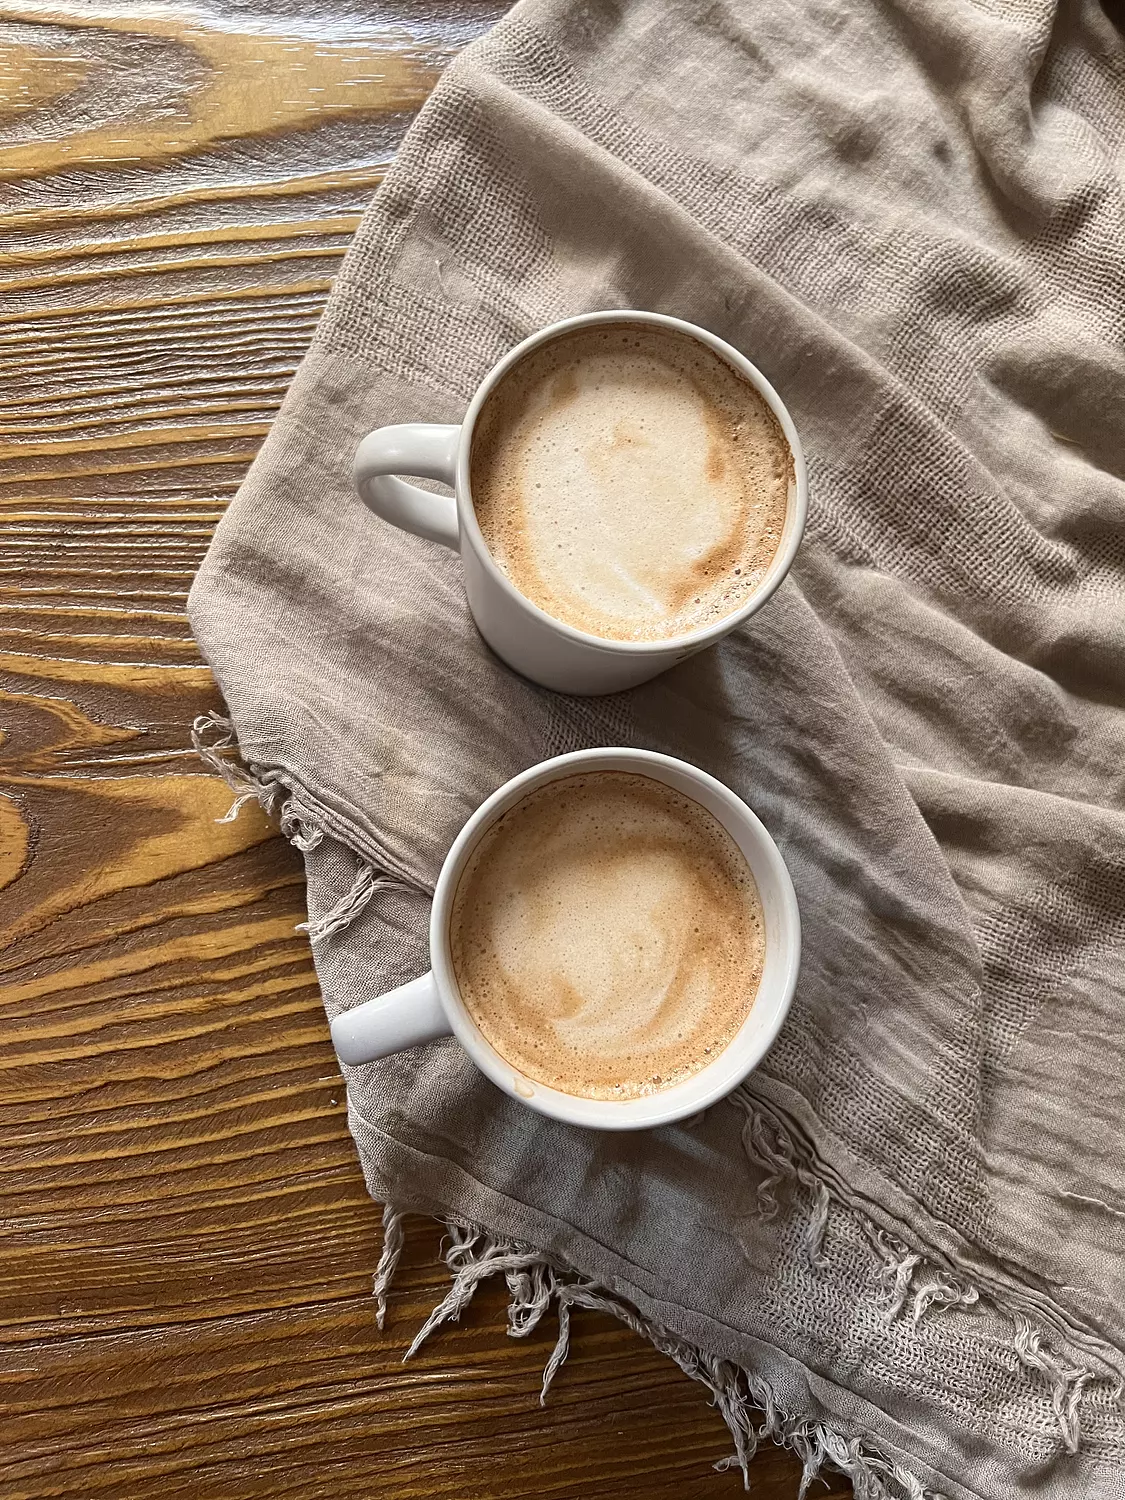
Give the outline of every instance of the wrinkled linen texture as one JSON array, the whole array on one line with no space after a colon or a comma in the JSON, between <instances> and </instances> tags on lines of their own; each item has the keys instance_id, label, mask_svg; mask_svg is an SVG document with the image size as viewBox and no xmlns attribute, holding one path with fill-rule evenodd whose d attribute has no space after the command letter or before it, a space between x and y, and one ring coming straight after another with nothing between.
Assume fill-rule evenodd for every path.
<instances>
[{"instance_id":1,"label":"wrinkled linen texture","mask_svg":"<svg viewBox=\"0 0 1125 1500\"><path fill-rule=\"evenodd\" d=\"M219 528L190 598L192 621L229 705L245 764L284 800L286 829L306 851L311 919L346 911L312 945L330 1014L422 972L430 891L462 820L503 780L543 757L592 744L643 745L693 760L744 795L778 839L804 914L804 964L791 1017L746 1092L685 1126L612 1136L551 1123L498 1093L450 1040L347 1072L351 1125L371 1194L536 1247L694 1347L759 1375L786 1417L822 1424L844 1454L879 1453L902 1472L872 1471L872 1493L1125 1497L1125 1126L1122 948L1125 943L1125 49L1121 5L1040 0L526 0L446 72L367 213L273 431ZM784 395L807 447L812 509L798 564L773 603L719 645L634 692L600 700L561 698L517 678L474 632L454 553L394 530L365 511L350 487L351 452L368 428L400 420L458 421L482 375L515 341L560 316L613 306L657 309L704 325L749 354Z\"/></svg>"}]
</instances>

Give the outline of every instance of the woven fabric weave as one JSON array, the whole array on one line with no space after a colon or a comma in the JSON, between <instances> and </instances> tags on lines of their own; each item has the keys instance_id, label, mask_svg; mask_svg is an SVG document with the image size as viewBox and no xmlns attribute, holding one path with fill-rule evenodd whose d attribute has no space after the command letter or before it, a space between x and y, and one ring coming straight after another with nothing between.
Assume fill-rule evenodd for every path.
<instances>
[{"instance_id":1,"label":"woven fabric weave","mask_svg":"<svg viewBox=\"0 0 1125 1500\"><path fill-rule=\"evenodd\" d=\"M447 846L471 810L504 779L547 755L591 744L640 744L690 759L735 787L770 827L792 870L804 919L804 963L793 1011L773 1051L738 1096L683 1127L614 1138L545 1121L490 1087L451 1041L348 1072L352 1128L372 1194L484 1230L570 1272L571 1300L611 1297L724 1400L744 1457L757 1401L773 1434L890 1494L1125 1496L1125 1010L1121 957L1125 934L1125 50L1120 5L1046 0L526 0L451 67L408 135L349 252L309 355L193 586L191 619L228 702L245 764L306 856L314 954L330 1014L422 972L429 894ZM769 607L718 646L632 693L605 700L564 699L519 680L490 655L471 626L454 555L375 521L350 490L350 457L365 430L395 420L457 421L482 375L517 340L561 315L620 305L667 311L714 330L759 364L790 406L810 460L810 527L793 573Z\"/></svg>"}]
</instances>

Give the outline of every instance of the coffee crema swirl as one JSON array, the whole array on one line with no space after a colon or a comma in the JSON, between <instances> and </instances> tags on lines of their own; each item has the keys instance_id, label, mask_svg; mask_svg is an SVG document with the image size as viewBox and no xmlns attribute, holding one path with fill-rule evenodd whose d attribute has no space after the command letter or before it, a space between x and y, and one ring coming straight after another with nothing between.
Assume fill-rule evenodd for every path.
<instances>
[{"instance_id":1,"label":"coffee crema swirl","mask_svg":"<svg viewBox=\"0 0 1125 1500\"><path fill-rule=\"evenodd\" d=\"M490 393L476 423L471 453L471 500L485 542L496 563L520 592L554 618L591 634L622 641L669 639L717 623L743 606L759 586L781 543L793 473L791 450L773 412L751 383L708 346L668 328L623 323L598 325L562 334L519 360Z\"/></svg>"},{"instance_id":2,"label":"coffee crema swirl","mask_svg":"<svg viewBox=\"0 0 1125 1500\"><path fill-rule=\"evenodd\" d=\"M627 772L597 771L569 775L536 788L488 829L472 851L455 890L450 930L451 959L461 999L493 1050L528 1078L572 1095L596 1099L629 1099L663 1090L692 1076L717 1058L745 1021L757 994L765 953L764 920L757 886L744 856L721 824L700 804L652 777Z\"/></svg>"}]
</instances>

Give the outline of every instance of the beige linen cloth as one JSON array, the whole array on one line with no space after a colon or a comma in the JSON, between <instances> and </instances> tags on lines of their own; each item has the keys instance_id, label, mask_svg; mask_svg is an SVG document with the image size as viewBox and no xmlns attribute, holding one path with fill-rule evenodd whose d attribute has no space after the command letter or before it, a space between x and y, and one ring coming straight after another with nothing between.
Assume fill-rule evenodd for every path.
<instances>
[{"instance_id":1,"label":"beige linen cloth","mask_svg":"<svg viewBox=\"0 0 1125 1500\"><path fill-rule=\"evenodd\" d=\"M422 972L429 891L462 820L505 778L547 755L600 742L654 747L695 761L741 792L777 837L794 876L806 928L803 969L792 1014L768 1059L738 1094L687 1125L631 1136L584 1132L544 1120L492 1088L451 1041L347 1072L351 1124L371 1193L392 1205L377 1290L383 1300L401 1234L396 1208L447 1217L452 1291L429 1325L458 1313L483 1275L508 1277L513 1334L559 1314L558 1369L574 1306L610 1306L711 1391L743 1461L764 1434L850 1474L860 1495L1125 1497L1125 966L1125 207L1125 51L1120 4L990 0L527 0L451 68L408 136L346 259L319 331L259 459L222 522L191 594L192 622L226 696L243 759L226 774L277 811L307 860L312 945L330 1013ZM351 493L349 463L359 435L387 421L459 419L480 377L516 340L561 315L618 305L669 311L713 330L755 359L789 403L809 454L812 515L794 574L766 610L720 645L637 691L606 700L565 700L513 676L474 633L454 554L383 525Z\"/></svg>"}]
</instances>

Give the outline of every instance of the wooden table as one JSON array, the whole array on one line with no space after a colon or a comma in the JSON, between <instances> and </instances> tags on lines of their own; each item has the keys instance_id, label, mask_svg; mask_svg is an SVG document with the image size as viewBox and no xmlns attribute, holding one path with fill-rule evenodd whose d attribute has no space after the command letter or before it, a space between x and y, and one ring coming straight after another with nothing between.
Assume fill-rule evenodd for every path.
<instances>
[{"instance_id":1,"label":"wooden table","mask_svg":"<svg viewBox=\"0 0 1125 1500\"><path fill-rule=\"evenodd\" d=\"M411 116L456 48L497 18L497 0L401 0L378 22L367 4L204 0L196 7L71 0L68 9L12 5L0 17L0 174L2 178L0 686L6 735L0 754L0 882L4 919L0 1295L0 1496L267 1496L708 1497L740 1493L739 1476L709 1468L731 1445L702 1391L616 1323L580 1314L573 1351L546 1411L536 1401L550 1328L523 1343L503 1338L500 1291L484 1291L470 1317L402 1366L409 1337L446 1286L433 1224L415 1222L385 1335L376 1330L369 1284L380 1246L379 1211L367 1199L345 1124L344 1099L305 939L300 861L253 807L222 825L230 793L192 757L187 725L219 700L186 626L185 595L218 514L246 470L308 341L340 257ZM794 1493L796 1463L768 1446L753 1465L759 1497Z\"/></svg>"}]
</instances>

